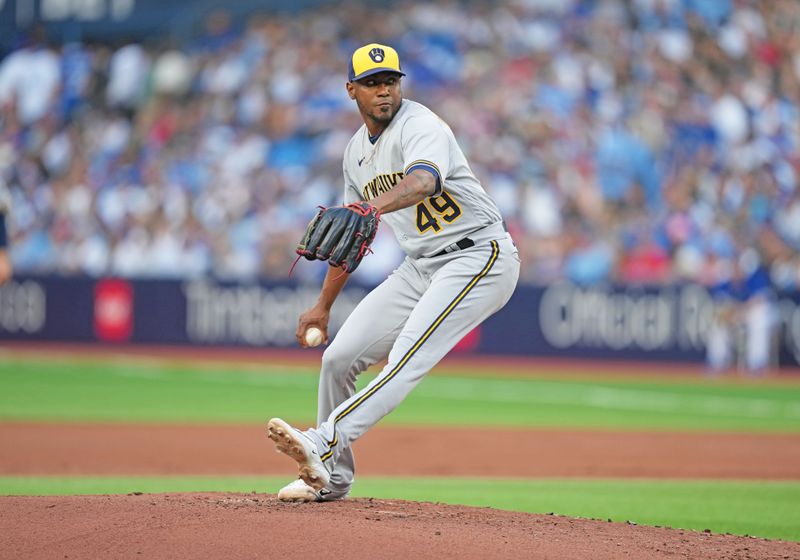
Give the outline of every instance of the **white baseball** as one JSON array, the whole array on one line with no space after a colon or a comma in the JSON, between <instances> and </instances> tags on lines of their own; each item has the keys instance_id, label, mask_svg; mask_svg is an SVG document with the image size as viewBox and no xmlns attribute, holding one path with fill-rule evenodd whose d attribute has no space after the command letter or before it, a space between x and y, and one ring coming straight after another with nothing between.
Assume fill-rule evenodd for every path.
<instances>
[{"instance_id":1,"label":"white baseball","mask_svg":"<svg viewBox=\"0 0 800 560\"><path fill-rule=\"evenodd\" d=\"M305 331L305 340L306 344L310 347L315 347L319 345L323 342L323 334L321 330L315 327L311 327Z\"/></svg>"}]
</instances>

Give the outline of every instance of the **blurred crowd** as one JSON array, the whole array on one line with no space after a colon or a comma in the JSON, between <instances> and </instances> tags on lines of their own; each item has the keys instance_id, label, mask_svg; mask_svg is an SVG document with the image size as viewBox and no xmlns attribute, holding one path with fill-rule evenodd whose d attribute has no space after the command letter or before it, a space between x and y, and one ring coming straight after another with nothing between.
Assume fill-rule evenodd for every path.
<instances>
[{"instance_id":1,"label":"blurred crowd","mask_svg":"<svg viewBox=\"0 0 800 560\"><path fill-rule=\"evenodd\" d=\"M286 278L298 238L318 205L338 204L342 195L341 158L345 145L361 121L344 88L349 53L360 44L377 40L397 47L404 66L404 96L427 104L451 125L479 178L499 205L521 250L523 282L547 283L566 278L586 286L606 282L660 284L686 280L716 286L741 273L766 275L768 285L787 290L800 288L800 6L796 0L513 0L502 2L445 0L427 3L405 2L390 9L345 4L318 8L292 16L258 13L240 24L223 11L207 15L202 33L183 43L54 44L36 32L0 62L0 179L12 193L11 250L16 271L152 277ZM367 281L380 281L401 259L390 236L382 235L360 271ZM297 266L299 277L324 274L323 266Z\"/></svg>"}]
</instances>

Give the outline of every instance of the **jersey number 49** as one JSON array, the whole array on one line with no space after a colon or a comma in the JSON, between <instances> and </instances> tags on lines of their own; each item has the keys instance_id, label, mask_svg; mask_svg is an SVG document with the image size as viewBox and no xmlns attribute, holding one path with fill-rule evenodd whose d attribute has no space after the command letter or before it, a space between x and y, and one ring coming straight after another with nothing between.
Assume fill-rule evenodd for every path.
<instances>
[{"instance_id":1,"label":"jersey number 49","mask_svg":"<svg viewBox=\"0 0 800 560\"><path fill-rule=\"evenodd\" d=\"M416 226L420 233L424 233L428 230L432 230L437 234L442 228L441 219L446 223L451 223L461 216L462 211L456 202L447 192L443 191L441 195L437 197L431 197L419 203L416 207Z\"/></svg>"}]
</instances>

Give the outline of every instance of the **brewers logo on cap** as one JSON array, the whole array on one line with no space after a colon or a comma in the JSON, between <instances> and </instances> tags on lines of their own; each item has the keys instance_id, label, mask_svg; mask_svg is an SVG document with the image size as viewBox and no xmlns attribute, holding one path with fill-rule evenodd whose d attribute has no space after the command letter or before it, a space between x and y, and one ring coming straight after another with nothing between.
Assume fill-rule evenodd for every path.
<instances>
[{"instance_id":1,"label":"brewers logo on cap","mask_svg":"<svg viewBox=\"0 0 800 560\"><path fill-rule=\"evenodd\" d=\"M385 57L385 52L382 48L376 47L369 51L370 58L376 63L382 63Z\"/></svg>"},{"instance_id":2,"label":"brewers logo on cap","mask_svg":"<svg viewBox=\"0 0 800 560\"><path fill-rule=\"evenodd\" d=\"M401 71L399 57L395 49L391 47L375 43L372 43L359 48L353 54L350 60L349 69L349 80L354 81L362 79L380 72L393 72L404 76L405 74Z\"/></svg>"}]
</instances>

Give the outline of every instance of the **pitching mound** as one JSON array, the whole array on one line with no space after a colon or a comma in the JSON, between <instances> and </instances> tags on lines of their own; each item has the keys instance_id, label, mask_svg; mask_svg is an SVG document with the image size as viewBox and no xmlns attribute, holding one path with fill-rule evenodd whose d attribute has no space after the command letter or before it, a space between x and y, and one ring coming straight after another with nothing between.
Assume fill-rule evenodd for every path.
<instances>
[{"instance_id":1,"label":"pitching mound","mask_svg":"<svg viewBox=\"0 0 800 560\"><path fill-rule=\"evenodd\" d=\"M800 544L743 537L650 527L437 504L365 499L326 504L283 504L269 494L145 494L124 496L0 497L0 556L8 558L192 558L273 558L288 560L327 557L345 557L351 560L378 558L461 558L593 558L622 558L771 559L800 558Z\"/></svg>"}]
</instances>

